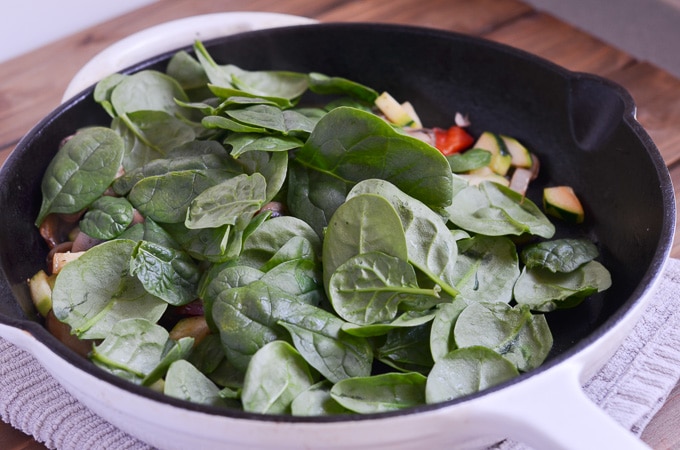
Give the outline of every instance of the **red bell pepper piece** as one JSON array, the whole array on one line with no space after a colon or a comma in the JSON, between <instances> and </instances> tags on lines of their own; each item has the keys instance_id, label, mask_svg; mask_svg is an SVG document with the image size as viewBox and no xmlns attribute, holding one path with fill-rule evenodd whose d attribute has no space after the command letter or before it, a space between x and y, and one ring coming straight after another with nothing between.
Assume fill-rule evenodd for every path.
<instances>
[{"instance_id":1,"label":"red bell pepper piece","mask_svg":"<svg viewBox=\"0 0 680 450\"><path fill-rule=\"evenodd\" d=\"M434 128L435 138L435 146L443 155L448 156L452 154L460 152L469 148L473 145L474 139L464 128L457 126L452 126L447 130L439 128Z\"/></svg>"}]
</instances>

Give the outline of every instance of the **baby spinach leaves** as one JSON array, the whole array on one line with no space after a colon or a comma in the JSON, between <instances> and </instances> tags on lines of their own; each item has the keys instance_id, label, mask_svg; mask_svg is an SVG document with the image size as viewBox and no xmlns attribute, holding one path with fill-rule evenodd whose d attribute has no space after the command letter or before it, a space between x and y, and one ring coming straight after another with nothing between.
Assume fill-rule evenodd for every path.
<instances>
[{"instance_id":1,"label":"baby spinach leaves","mask_svg":"<svg viewBox=\"0 0 680 450\"><path fill-rule=\"evenodd\" d=\"M412 373L389 373L367 377L358 377L344 380L335 384L330 391L331 397L341 405L353 411L366 414L393 411L425 404L425 388L427 379L423 374Z\"/></svg>"},{"instance_id":2,"label":"baby spinach leaves","mask_svg":"<svg viewBox=\"0 0 680 450\"><path fill-rule=\"evenodd\" d=\"M121 198L108 196L103 196L91 204L80 223L80 230L93 238L107 240L115 238L122 234L132 222L134 211L132 206L125 198Z\"/></svg>"},{"instance_id":3,"label":"baby spinach leaves","mask_svg":"<svg viewBox=\"0 0 680 450\"><path fill-rule=\"evenodd\" d=\"M591 241L583 239L555 239L557 240L545 241L528 246L522 250L521 256L524 263L528 268L542 267L552 272L571 272L586 263L596 258L599 253L597 247Z\"/></svg>"},{"instance_id":4,"label":"baby spinach leaves","mask_svg":"<svg viewBox=\"0 0 680 450\"><path fill-rule=\"evenodd\" d=\"M85 208L101 196L115 178L122 160L124 150L123 141L120 136L110 129L102 127L85 128L78 132L61 147L48 166L42 180L42 204L36 220L36 225L40 225L49 213L75 213Z\"/></svg>"},{"instance_id":5,"label":"baby spinach leaves","mask_svg":"<svg viewBox=\"0 0 680 450\"><path fill-rule=\"evenodd\" d=\"M425 392L427 404L447 401L480 391L516 377L519 373L513 364L507 359L490 349L482 346L475 346L455 350L445 355L436 362L428 377Z\"/></svg>"},{"instance_id":6,"label":"baby spinach leaves","mask_svg":"<svg viewBox=\"0 0 680 450\"><path fill-rule=\"evenodd\" d=\"M371 178L380 178L388 181L407 194L418 199L432 208L443 208L451 203L451 170L444 156L437 150L421 141L397 130L375 115L355 108L339 107L331 111L321 119L305 144L296 154L295 159L309 170L317 171L342 181L345 185L346 193L357 182ZM344 130L339 135L337 130Z\"/></svg>"},{"instance_id":7,"label":"baby spinach leaves","mask_svg":"<svg viewBox=\"0 0 680 450\"><path fill-rule=\"evenodd\" d=\"M254 357L246 372L242 396L243 407L245 411L272 414L290 413L291 404L297 395L309 388L313 383L313 378L304 360L296 350L288 343L281 341L275 341L266 345Z\"/></svg>"},{"instance_id":8,"label":"baby spinach leaves","mask_svg":"<svg viewBox=\"0 0 680 450\"><path fill-rule=\"evenodd\" d=\"M196 298L198 282L200 275L199 269L193 260L183 251L142 240L136 246L131 254L130 267L130 274L138 278L148 292L172 305L182 305L188 303Z\"/></svg>"},{"instance_id":9,"label":"baby spinach leaves","mask_svg":"<svg viewBox=\"0 0 680 450\"><path fill-rule=\"evenodd\" d=\"M500 383L543 364L554 342L543 312L571 306L611 285L610 273L597 260L597 248L586 239L552 239L556 229L534 203L506 188L487 181L474 186L453 172L486 164L489 152L473 151L446 159L439 151L390 124L373 112L377 91L346 78L282 71L250 71L216 62L199 41L193 55L180 51L170 62L167 74L152 71L110 76L97 85L94 98L112 116L111 128L95 127L82 130L61 147L43 179L43 201L36 225L52 214L84 212L79 229L102 242L65 266L57 277L53 292L54 314L82 338L99 340L90 357L98 367L141 385L164 386L165 394L193 402L268 414L318 415L385 412L453 399ZM202 314L209 334L183 337L167 332L183 314ZM308 91L317 99L333 95L326 105L299 106Z\"/></svg>"},{"instance_id":10,"label":"baby spinach leaves","mask_svg":"<svg viewBox=\"0 0 680 450\"><path fill-rule=\"evenodd\" d=\"M568 307L573 306L592 294L606 290L612 285L611 276L608 270L600 263L596 261L591 261L570 272L566 273L553 273L548 270L539 268L531 269L525 267L522 272L514 287L514 296L517 302L528 306L535 311L548 312L560 307Z\"/></svg>"},{"instance_id":11,"label":"baby spinach leaves","mask_svg":"<svg viewBox=\"0 0 680 450\"><path fill-rule=\"evenodd\" d=\"M537 206L530 200L504 186L489 181L485 181L476 186L470 185L457 192L446 209L450 221L457 226L472 232L492 236L531 234L550 239L555 234L555 227Z\"/></svg>"},{"instance_id":12,"label":"baby spinach leaves","mask_svg":"<svg viewBox=\"0 0 680 450\"><path fill-rule=\"evenodd\" d=\"M140 281L129 273L129 261L136 243L128 240L112 240L94 247L77 259L66 265L57 278L52 295L54 313L57 318L71 326L74 334L84 339L103 339L110 333L113 326L121 320L133 317L146 319L154 323L159 320L167 307L167 303L148 293Z\"/></svg>"}]
</instances>

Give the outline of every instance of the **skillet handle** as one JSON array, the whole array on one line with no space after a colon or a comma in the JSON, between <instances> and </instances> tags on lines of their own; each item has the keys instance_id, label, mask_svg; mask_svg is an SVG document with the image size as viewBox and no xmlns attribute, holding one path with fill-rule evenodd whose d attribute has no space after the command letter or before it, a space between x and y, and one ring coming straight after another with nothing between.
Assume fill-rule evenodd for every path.
<instances>
[{"instance_id":1,"label":"skillet handle","mask_svg":"<svg viewBox=\"0 0 680 450\"><path fill-rule=\"evenodd\" d=\"M520 382L495 392L491 401L481 410L479 419L486 422L511 440L524 443L536 449L570 450L581 449L650 449L647 445L631 432L625 428L587 397L579 382L579 374L582 370L578 363L566 361L536 375L524 382Z\"/></svg>"}]
</instances>

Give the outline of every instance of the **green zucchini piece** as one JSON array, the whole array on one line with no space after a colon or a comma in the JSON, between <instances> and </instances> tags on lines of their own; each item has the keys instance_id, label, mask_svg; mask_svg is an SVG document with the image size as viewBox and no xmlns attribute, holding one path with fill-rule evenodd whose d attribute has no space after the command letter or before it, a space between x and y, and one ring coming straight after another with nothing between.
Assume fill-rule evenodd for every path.
<instances>
[{"instance_id":1,"label":"green zucchini piece","mask_svg":"<svg viewBox=\"0 0 680 450\"><path fill-rule=\"evenodd\" d=\"M501 135L501 137L507 149L511 156L511 165L515 167L524 168L531 168L533 164L533 160L531 154L527 148L516 139L512 137Z\"/></svg>"},{"instance_id":2,"label":"green zucchini piece","mask_svg":"<svg viewBox=\"0 0 680 450\"><path fill-rule=\"evenodd\" d=\"M384 92L376 98L375 103L378 108L390 122L398 126L404 127L409 126L413 126L415 122L414 118L410 115L408 110L405 108L387 92Z\"/></svg>"},{"instance_id":3,"label":"green zucchini piece","mask_svg":"<svg viewBox=\"0 0 680 450\"><path fill-rule=\"evenodd\" d=\"M512 160L512 155L510 154L503 138L498 134L487 131L482 133L473 147L474 148L486 150L492 154L489 166L496 174L504 176L508 173Z\"/></svg>"},{"instance_id":4,"label":"green zucchini piece","mask_svg":"<svg viewBox=\"0 0 680 450\"><path fill-rule=\"evenodd\" d=\"M584 220L584 210L582 205L571 186L557 186L545 188L543 192L543 204L545 213L571 223L582 223Z\"/></svg>"}]
</instances>

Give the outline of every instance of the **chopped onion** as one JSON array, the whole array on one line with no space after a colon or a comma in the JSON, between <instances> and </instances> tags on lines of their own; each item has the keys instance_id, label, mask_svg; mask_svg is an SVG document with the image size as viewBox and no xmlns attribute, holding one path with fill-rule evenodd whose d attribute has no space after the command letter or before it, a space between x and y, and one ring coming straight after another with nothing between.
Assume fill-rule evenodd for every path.
<instances>
[{"instance_id":1,"label":"chopped onion","mask_svg":"<svg viewBox=\"0 0 680 450\"><path fill-rule=\"evenodd\" d=\"M509 188L525 197L530 182L533 174L532 170L523 168L516 168L511 178Z\"/></svg>"},{"instance_id":2,"label":"chopped onion","mask_svg":"<svg viewBox=\"0 0 680 450\"><path fill-rule=\"evenodd\" d=\"M460 127L466 127L470 126L471 123L467 115L464 116L464 115L458 112L456 112L454 120L455 120L455 124Z\"/></svg>"}]
</instances>

